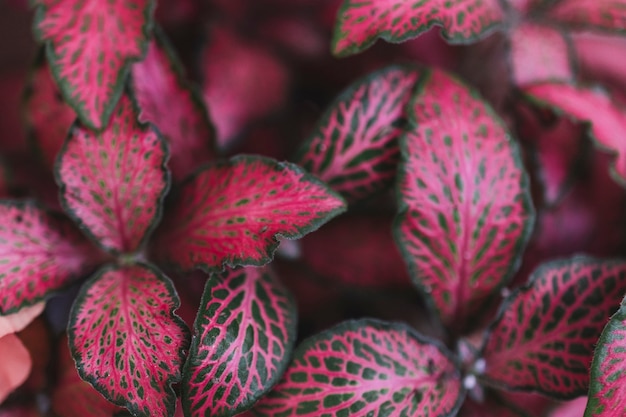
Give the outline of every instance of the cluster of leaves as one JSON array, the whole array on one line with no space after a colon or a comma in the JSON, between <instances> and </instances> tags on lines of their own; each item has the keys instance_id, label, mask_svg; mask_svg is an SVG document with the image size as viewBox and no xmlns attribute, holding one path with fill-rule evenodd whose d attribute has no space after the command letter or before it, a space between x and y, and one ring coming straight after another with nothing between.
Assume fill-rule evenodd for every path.
<instances>
[{"instance_id":1,"label":"cluster of leaves","mask_svg":"<svg viewBox=\"0 0 626 417\"><path fill-rule=\"evenodd\" d=\"M40 46L24 97L25 118L42 174L22 190L0 171L0 269L0 315L27 314L49 299L49 317L57 294L71 306L59 344L49 412L62 417L94 415L174 416L292 415L487 416L613 416L626 410L624 355L626 316L626 261L574 254L581 250L602 256L623 254L624 232L613 222L624 210L626 111L618 105L626 94L626 81L592 76L609 74L606 64L584 74L590 39L626 52L619 40L626 22L625 0L350 0L325 2L269 0L263 6L240 1L163 1L147 0L33 0L34 34ZM171 45L167 35L187 37L205 24L205 14L231 23L211 24L201 55ZM323 114L302 121L303 108L287 103L290 91L309 100L333 98ZM331 30L334 55L347 58L348 65L373 71L340 70L321 48ZM43 412L26 406L18 391L0 416ZM589 394L589 400L559 408L553 400L571 400ZM201 92L186 78L183 61L201 83ZM248 40L233 28L245 27L262 42ZM13 390L29 373L27 368L9 381ZM409 312L393 313L398 300L407 300ZM56 188L44 179L55 179L59 201L41 188ZM583 30L614 34L616 38L594 38ZM275 141L286 121L297 126ZM364 53L379 38L403 45L379 45ZM602 225L608 233L596 242L592 233ZM262 10L271 4L283 12L269 16ZM602 206L608 190L620 196ZM296 148L289 135L307 136ZM457 51L445 43L473 44ZM430 61L433 38L439 62ZM616 89L610 93L597 87L601 81ZM17 199L21 192L44 200ZM244 149L267 155L235 155ZM468 56L484 61L477 70ZM388 65L399 57L412 63ZM509 64L500 80L500 62ZM586 146L589 137L601 153ZM200 63L200 77L189 63Z\"/></svg>"}]
</instances>

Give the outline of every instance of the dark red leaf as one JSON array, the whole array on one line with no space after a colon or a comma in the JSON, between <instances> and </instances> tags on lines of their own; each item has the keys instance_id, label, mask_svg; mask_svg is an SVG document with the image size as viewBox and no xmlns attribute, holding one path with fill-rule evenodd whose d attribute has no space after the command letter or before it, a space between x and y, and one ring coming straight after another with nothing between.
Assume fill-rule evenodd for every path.
<instances>
[{"instance_id":1,"label":"dark red leaf","mask_svg":"<svg viewBox=\"0 0 626 417\"><path fill-rule=\"evenodd\" d=\"M397 139L403 131L406 114L406 108L419 75L414 69L395 66L374 73L356 82L342 93L328 109L319 122L313 134L303 144L296 159L297 163L330 185L333 189L352 201L367 197L379 191L389 184L395 176L399 154Z\"/></svg>"},{"instance_id":2,"label":"dark red leaf","mask_svg":"<svg viewBox=\"0 0 626 417\"><path fill-rule=\"evenodd\" d=\"M538 268L529 279L529 284L510 296L490 330L483 352L487 367L482 377L485 382L518 390L537 391L556 398L572 399L587 392L589 380L589 364L592 358L594 345L609 317L619 303L626 289L626 262L604 261L583 257L574 258L547 263Z\"/></svg>"},{"instance_id":3,"label":"dark red leaf","mask_svg":"<svg viewBox=\"0 0 626 417\"><path fill-rule=\"evenodd\" d=\"M441 34L450 43L468 43L484 37L502 24L504 15L498 0L459 0L453 1L441 0L345 0L339 12L338 19L333 38L333 53L339 56L344 56L360 52L373 44L377 38L396 43L416 37L436 25L442 26Z\"/></svg>"},{"instance_id":4,"label":"dark red leaf","mask_svg":"<svg viewBox=\"0 0 626 417\"><path fill-rule=\"evenodd\" d=\"M415 283L428 297L446 325L461 329L516 269L521 252L529 236L533 221L533 213L526 176L515 144L499 119L485 102L473 91L445 73L436 71L430 74L423 83L412 105L409 132L401 139L402 161L399 171L399 212L396 222L396 240L408 264Z\"/></svg>"},{"instance_id":5,"label":"dark red leaf","mask_svg":"<svg viewBox=\"0 0 626 417\"><path fill-rule=\"evenodd\" d=\"M9 176L7 167L3 160L0 159L0 198L6 198L9 194Z\"/></svg>"},{"instance_id":6,"label":"dark red leaf","mask_svg":"<svg viewBox=\"0 0 626 417\"><path fill-rule=\"evenodd\" d=\"M173 416L176 397L171 385L181 380L184 352L188 347L189 339L188 330L183 321L174 314L179 305L177 294L170 280L152 266L140 264L131 264L123 266L106 266L83 286L73 306L68 327L69 344L80 376L90 383L112 403L125 407L135 416Z\"/></svg>"},{"instance_id":7,"label":"dark red leaf","mask_svg":"<svg viewBox=\"0 0 626 417\"><path fill-rule=\"evenodd\" d=\"M114 252L131 252L137 250L160 219L162 201L169 188L169 173L165 166L167 151L164 142L152 128L138 123L135 109L130 99L123 95L108 126L99 133L76 126L61 151L57 168L57 181L61 188L61 201L69 214L104 249Z\"/></svg>"},{"instance_id":8,"label":"dark red leaf","mask_svg":"<svg viewBox=\"0 0 626 417\"><path fill-rule=\"evenodd\" d=\"M121 94L131 63L140 59L146 50L152 24L153 0L51 0L32 0L36 8L35 23L35 33L39 40L47 43L47 55L54 76L66 101L74 108L83 123L93 129L99 129L105 127Z\"/></svg>"},{"instance_id":9,"label":"dark red leaf","mask_svg":"<svg viewBox=\"0 0 626 417\"><path fill-rule=\"evenodd\" d=\"M207 282L200 308L194 327L195 336L192 341L188 360L185 365L182 388L183 406L187 416L231 416L247 410L278 381L289 361L296 334L296 306L290 294L278 281L272 272L264 268L247 267L243 269L231 270L221 276L213 275Z\"/></svg>"},{"instance_id":10,"label":"dark red leaf","mask_svg":"<svg viewBox=\"0 0 626 417\"><path fill-rule=\"evenodd\" d=\"M562 0L557 2L550 8L546 15L561 24L565 24L577 29L594 29L626 34L626 0Z\"/></svg>"},{"instance_id":11,"label":"dark red leaf","mask_svg":"<svg viewBox=\"0 0 626 417\"><path fill-rule=\"evenodd\" d=\"M99 260L99 256L92 245L76 230L67 218L51 214L33 204L4 201L0 203L0 314L7 314L18 310L23 307L37 303L79 278L90 269Z\"/></svg>"},{"instance_id":12,"label":"dark red leaf","mask_svg":"<svg viewBox=\"0 0 626 417\"><path fill-rule=\"evenodd\" d=\"M169 146L170 152L170 159L168 163L174 179L179 180L185 177L199 166L215 158L215 135L208 117L208 112L201 96L184 78L182 67L163 35L157 35L150 45L145 59L132 67L132 77L135 96L141 109L139 117L140 121L154 123L159 129Z\"/></svg>"},{"instance_id":13,"label":"dark red leaf","mask_svg":"<svg viewBox=\"0 0 626 417\"><path fill-rule=\"evenodd\" d=\"M35 405L25 406L27 405L15 405L7 407L0 409L0 417L42 417L42 415L38 409Z\"/></svg>"},{"instance_id":14,"label":"dark red leaf","mask_svg":"<svg viewBox=\"0 0 626 417\"><path fill-rule=\"evenodd\" d=\"M380 415L397 416L414 416L429 415L443 417L455 416L464 397L464 391L456 364L442 346L420 336L404 325L390 324L372 320L361 320L343 323L303 342L295 351L293 361L280 382L255 408L255 412L262 416L314 416L329 415L352 416Z\"/></svg>"},{"instance_id":15,"label":"dark red leaf","mask_svg":"<svg viewBox=\"0 0 626 417\"><path fill-rule=\"evenodd\" d=\"M261 265L269 262L278 245L277 235L290 239L299 238L312 231L345 210L345 202L325 185L302 171L298 166L288 163L280 163L267 158L248 156L239 156L227 161L215 163L200 171L182 185L176 201L156 236L155 249L155 258L184 270L200 268L210 271L218 270L227 265Z\"/></svg>"}]
</instances>

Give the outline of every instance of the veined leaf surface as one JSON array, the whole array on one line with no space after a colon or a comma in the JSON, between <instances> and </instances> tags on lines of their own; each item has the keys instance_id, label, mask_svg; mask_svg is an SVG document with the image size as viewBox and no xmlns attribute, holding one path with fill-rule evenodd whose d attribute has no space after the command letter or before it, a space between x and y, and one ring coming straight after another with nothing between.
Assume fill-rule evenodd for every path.
<instances>
[{"instance_id":1,"label":"veined leaf surface","mask_svg":"<svg viewBox=\"0 0 626 417\"><path fill-rule=\"evenodd\" d=\"M121 94L131 63L141 59L146 49L152 25L154 0L35 0L33 2L37 9L35 17L35 32L40 41L47 43L47 55L52 71L66 102L74 108L83 124L93 129L100 129L106 126L109 118Z\"/></svg>"},{"instance_id":2,"label":"veined leaf surface","mask_svg":"<svg viewBox=\"0 0 626 417\"><path fill-rule=\"evenodd\" d=\"M612 317L602 332L596 348L591 368L589 399L585 412L584 417L612 417L626 414L626 386L623 382L626 378L626 370L623 365L626 358L626 298L621 303L619 310Z\"/></svg>"},{"instance_id":3,"label":"veined leaf surface","mask_svg":"<svg viewBox=\"0 0 626 417\"><path fill-rule=\"evenodd\" d=\"M510 296L490 330L483 352L486 368L483 378L486 382L519 390L534 390L557 398L570 399L586 394L589 382L589 365L592 359L594 346L605 324L618 305L626 289L626 262L611 261L582 257L576 257L565 260L555 261L542 265L532 274L529 284Z\"/></svg>"},{"instance_id":4,"label":"veined leaf surface","mask_svg":"<svg viewBox=\"0 0 626 417\"><path fill-rule=\"evenodd\" d=\"M296 334L296 305L288 291L280 284L274 274L265 268L248 267L229 271L222 276L213 275L207 282L194 327L195 335L191 345L189 357L185 365L182 389L183 402L186 415L199 416L232 416L248 409L277 382L289 362Z\"/></svg>"},{"instance_id":5,"label":"veined leaf surface","mask_svg":"<svg viewBox=\"0 0 626 417\"><path fill-rule=\"evenodd\" d=\"M344 56L360 52L373 44L377 38L396 43L416 37L436 25L442 26L441 34L450 43L467 43L478 40L500 26L504 18L504 14L498 0L344 0L340 10L333 37L333 53L338 56Z\"/></svg>"},{"instance_id":6,"label":"veined leaf surface","mask_svg":"<svg viewBox=\"0 0 626 417\"><path fill-rule=\"evenodd\" d=\"M312 231L345 210L345 202L325 185L301 170L298 166L288 163L280 163L267 158L250 156L240 156L208 166L187 180L182 186L176 201L162 226L158 231L155 244L156 258L184 270L200 268L210 271L219 270L225 265L261 265L269 262L278 245L277 234L289 239L298 238Z\"/></svg>"},{"instance_id":7,"label":"veined leaf surface","mask_svg":"<svg viewBox=\"0 0 626 417\"><path fill-rule=\"evenodd\" d=\"M61 201L72 218L86 230L97 243L107 250L114 252L131 252L137 249L160 218L161 202L169 188L169 173L165 166L167 151L164 142L151 127L139 124L131 101L125 94L120 100L115 113L106 129L98 132L76 126L61 151L57 168L57 180L61 188Z\"/></svg>"},{"instance_id":8,"label":"veined leaf surface","mask_svg":"<svg viewBox=\"0 0 626 417\"><path fill-rule=\"evenodd\" d=\"M200 95L184 80L182 67L171 48L164 39L164 35L157 35L150 45L145 59L133 66L131 71L135 96L141 109L139 117L142 122L151 122L159 128L169 146L170 152L170 159L168 163L174 179L180 180L196 169L200 165L215 158L215 136L208 116L208 112Z\"/></svg>"},{"instance_id":9,"label":"veined leaf surface","mask_svg":"<svg viewBox=\"0 0 626 417\"><path fill-rule=\"evenodd\" d=\"M623 34L626 33L626 0L563 0L555 2L553 7L547 12L547 16L554 19L560 23L569 25L577 29L593 29L619 33Z\"/></svg>"},{"instance_id":10,"label":"veined leaf surface","mask_svg":"<svg viewBox=\"0 0 626 417\"><path fill-rule=\"evenodd\" d=\"M446 325L463 328L466 322L507 279L516 267L532 226L533 211L529 194L527 180L517 148L501 122L486 103L474 92L443 72L435 71L428 76L411 105L408 133L401 140L402 160L399 170L398 188L399 210L395 226L396 240L403 253L415 283L430 300Z\"/></svg>"},{"instance_id":11,"label":"veined leaf surface","mask_svg":"<svg viewBox=\"0 0 626 417\"><path fill-rule=\"evenodd\" d=\"M456 365L444 348L419 336L406 326L398 324L388 324L372 320L358 320L344 323L308 339L296 349L293 361L279 383L255 408L255 412L262 416L328 416L332 415L349 416L381 415L398 416L420 416L424 415L444 417L456 415L465 394Z\"/></svg>"},{"instance_id":12,"label":"veined leaf surface","mask_svg":"<svg viewBox=\"0 0 626 417\"><path fill-rule=\"evenodd\" d=\"M615 178L622 184L626 184L626 143L624 139L626 135L626 110L620 108L612 102L611 98L607 95L591 89L563 83L545 83L531 86L524 89L525 93L542 104L550 106L580 121L590 122L590 132L597 145L617 155L611 171Z\"/></svg>"},{"instance_id":13,"label":"veined leaf surface","mask_svg":"<svg viewBox=\"0 0 626 417\"><path fill-rule=\"evenodd\" d=\"M98 259L95 249L80 233L67 218L51 214L33 204L4 201L0 203L0 314L8 314L40 301L79 278L91 268Z\"/></svg>"},{"instance_id":14,"label":"veined leaf surface","mask_svg":"<svg viewBox=\"0 0 626 417\"><path fill-rule=\"evenodd\" d=\"M172 416L174 412L176 397L171 385L181 380L184 351L188 348L189 338L188 330L184 322L173 313L179 305L179 299L170 280L153 267L141 263L122 266L106 266L83 286L73 306L68 327L69 344L80 376L91 384L110 401L117 405L125 407L135 416L149 417Z\"/></svg>"},{"instance_id":15,"label":"veined leaf surface","mask_svg":"<svg viewBox=\"0 0 626 417\"><path fill-rule=\"evenodd\" d=\"M352 201L367 197L383 188L391 182L395 175L399 158L398 138L403 131L406 117L406 107L409 101L419 74L416 70L400 67L391 67L374 73L355 83L341 94L325 113L314 132L302 146L296 160L303 167L330 185L333 189Z\"/></svg>"}]
</instances>

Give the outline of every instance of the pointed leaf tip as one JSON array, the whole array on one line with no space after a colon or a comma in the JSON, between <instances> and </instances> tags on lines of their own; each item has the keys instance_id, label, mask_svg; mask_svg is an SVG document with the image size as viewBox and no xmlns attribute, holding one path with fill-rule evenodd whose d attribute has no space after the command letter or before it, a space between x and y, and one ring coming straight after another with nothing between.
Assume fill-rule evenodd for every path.
<instances>
[{"instance_id":1,"label":"pointed leaf tip","mask_svg":"<svg viewBox=\"0 0 626 417\"><path fill-rule=\"evenodd\" d=\"M133 264L124 266L106 266L83 286L72 308L68 330L70 347L80 375L114 404L127 408L134 415L140 417L171 417L174 412L176 397L171 385L181 380L184 352L189 346L189 333L185 323L172 312L179 307L179 300L171 281L152 266L141 264Z\"/></svg>"},{"instance_id":2,"label":"pointed leaf tip","mask_svg":"<svg viewBox=\"0 0 626 417\"><path fill-rule=\"evenodd\" d=\"M154 246L155 258L183 270L200 268L210 271L220 270L226 265L263 265L270 261L278 245L277 235L290 239L299 238L316 229L346 209L345 201L320 181L302 171L297 165L277 162L268 158L252 156L241 156L207 166L185 181L165 221L156 233Z\"/></svg>"}]
</instances>

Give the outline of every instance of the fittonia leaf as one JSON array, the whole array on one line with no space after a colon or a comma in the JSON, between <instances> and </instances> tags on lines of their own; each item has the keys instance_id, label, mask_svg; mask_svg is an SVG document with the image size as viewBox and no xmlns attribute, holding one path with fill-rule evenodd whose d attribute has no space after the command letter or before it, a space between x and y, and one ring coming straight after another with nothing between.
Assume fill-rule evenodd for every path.
<instances>
[{"instance_id":1,"label":"fittonia leaf","mask_svg":"<svg viewBox=\"0 0 626 417\"><path fill-rule=\"evenodd\" d=\"M180 303L171 281L154 268L143 264L130 264L123 266L106 266L83 286L73 306L68 327L69 343L79 374L114 404L125 407L135 416L173 416L176 397L171 385L181 380L184 351L188 348L189 334L184 322L173 313Z\"/></svg>"},{"instance_id":2,"label":"fittonia leaf","mask_svg":"<svg viewBox=\"0 0 626 417\"><path fill-rule=\"evenodd\" d=\"M33 0L36 10L34 30L39 40L47 44L47 56L55 78L66 102L74 108L83 124L93 129L104 128L121 94L131 63L141 59L146 49L152 25L152 16L155 2L151 0Z\"/></svg>"},{"instance_id":3,"label":"fittonia leaf","mask_svg":"<svg viewBox=\"0 0 626 417\"><path fill-rule=\"evenodd\" d=\"M507 279L515 268L531 229L533 214L526 177L517 148L501 122L486 103L476 93L453 78L436 70L426 76L411 106L408 132L401 140L402 160L399 170L398 188L399 212L395 226L396 238L416 284L429 298L445 324L461 329L466 322Z\"/></svg>"},{"instance_id":4,"label":"fittonia leaf","mask_svg":"<svg viewBox=\"0 0 626 417\"><path fill-rule=\"evenodd\" d=\"M51 214L34 204L3 201L0 205L0 314L7 314L18 310L23 307L34 304L66 286L83 275L99 260L99 256L92 245L86 240L67 218Z\"/></svg>"},{"instance_id":5,"label":"fittonia leaf","mask_svg":"<svg viewBox=\"0 0 626 417\"><path fill-rule=\"evenodd\" d=\"M418 416L427 415L445 417L455 416L464 397L464 391L456 364L443 347L436 343L423 338L404 325L384 323L372 320L346 322L306 340L294 351L294 359L281 380L268 396L264 397L255 408L256 413L262 416L324 416L328 415L351 416L379 415L408 416Z\"/></svg>"},{"instance_id":6,"label":"fittonia leaf","mask_svg":"<svg viewBox=\"0 0 626 417\"><path fill-rule=\"evenodd\" d=\"M43 162L49 169L53 168L56 157L69 133L72 125L76 119L76 114L72 108L64 102L53 79L48 65L42 55L32 70L25 98L26 118L28 129Z\"/></svg>"},{"instance_id":7,"label":"fittonia leaf","mask_svg":"<svg viewBox=\"0 0 626 417\"><path fill-rule=\"evenodd\" d=\"M626 33L626 0L562 0L557 2L546 12L546 16L554 20L560 24L564 24L576 29L592 29L618 33L622 34Z\"/></svg>"},{"instance_id":8,"label":"fittonia leaf","mask_svg":"<svg viewBox=\"0 0 626 417\"><path fill-rule=\"evenodd\" d=\"M589 364L592 358L594 346L605 324L618 305L626 289L626 262L611 261L580 257L551 262L543 265L532 274L529 284L510 296L490 330L483 352L486 367L483 378L485 382L518 390L535 390L561 399L572 399L587 392L589 380Z\"/></svg>"},{"instance_id":9,"label":"fittonia leaf","mask_svg":"<svg viewBox=\"0 0 626 417\"><path fill-rule=\"evenodd\" d=\"M278 381L289 361L295 339L296 307L290 295L271 272L264 268L248 267L229 271L222 276L213 275L207 282L194 327L195 336L192 341L189 356L184 369L184 378L182 386L183 405L187 416L232 416L248 409Z\"/></svg>"},{"instance_id":10,"label":"fittonia leaf","mask_svg":"<svg viewBox=\"0 0 626 417\"><path fill-rule=\"evenodd\" d=\"M503 11L498 0L343 0L333 38L333 52L340 57L360 52L373 44L377 38L396 43L413 38L425 32L435 25L442 26L441 34L450 43L467 43L479 40L501 25L504 17Z\"/></svg>"},{"instance_id":11,"label":"fittonia leaf","mask_svg":"<svg viewBox=\"0 0 626 417\"><path fill-rule=\"evenodd\" d=\"M158 34L150 45L145 59L132 67L133 90L141 111L139 117L142 122L150 122L156 125L168 144L170 151L170 159L168 163L174 179L182 179L201 165L215 158L215 136L208 116L208 112L199 94L184 80L182 67L162 35Z\"/></svg>"},{"instance_id":12,"label":"fittonia leaf","mask_svg":"<svg viewBox=\"0 0 626 417\"><path fill-rule=\"evenodd\" d=\"M61 188L61 200L68 213L104 248L113 252L131 252L136 251L159 219L161 202L169 188L169 173L165 167L167 152L164 142L152 128L138 123L136 112L130 99L123 95L107 128L98 133L78 126L73 129L59 156L57 171L57 180Z\"/></svg>"},{"instance_id":13,"label":"fittonia leaf","mask_svg":"<svg viewBox=\"0 0 626 417\"><path fill-rule=\"evenodd\" d=\"M419 74L414 69L399 67L391 67L372 74L354 84L342 93L328 109L318 124L314 132L302 146L296 160L304 168L329 184L333 189L352 201L367 197L389 185L396 173L399 151L397 141L406 120L405 108L409 101Z\"/></svg>"},{"instance_id":14,"label":"fittonia leaf","mask_svg":"<svg viewBox=\"0 0 626 417\"><path fill-rule=\"evenodd\" d=\"M597 144L601 147L616 155L616 160L610 171L621 184L626 184L626 146L623 139L626 135L626 110L620 108L614 104L609 96L598 91L591 89L564 83L544 83L526 87L524 91L534 100L541 104L548 105L578 120L590 123L590 133Z\"/></svg>"},{"instance_id":15,"label":"fittonia leaf","mask_svg":"<svg viewBox=\"0 0 626 417\"><path fill-rule=\"evenodd\" d=\"M184 270L199 268L209 271L221 269L225 265L261 265L269 262L278 245L277 234L290 239L299 238L312 231L345 210L345 202L325 185L301 170L298 166L288 163L280 163L264 157L240 156L227 161L215 163L206 167L187 180L182 186L176 201L156 236L155 249L155 258Z\"/></svg>"},{"instance_id":16,"label":"fittonia leaf","mask_svg":"<svg viewBox=\"0 0 626 417\"><path fill-rule=\"evenodd\" d=\"M584 417L610 417L622 415L626 412L626 387L624 383L626 376L626 370L623 365L626 358L626 298L621 303L618 311L614 314L602 332L596 348L591 368L589 399L585 412Z\"/></svg>"}]
</instances>

